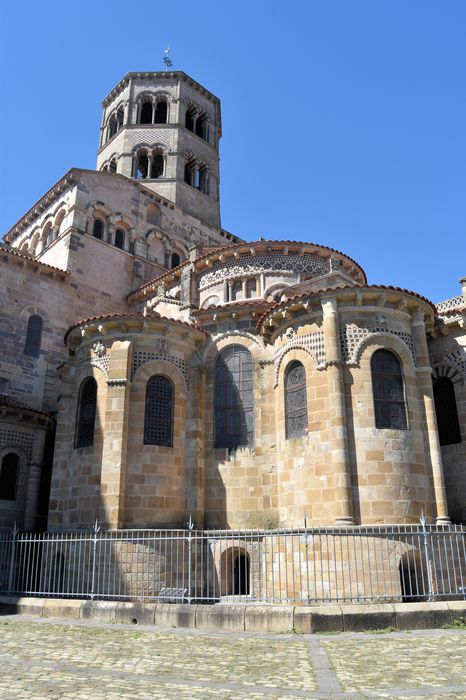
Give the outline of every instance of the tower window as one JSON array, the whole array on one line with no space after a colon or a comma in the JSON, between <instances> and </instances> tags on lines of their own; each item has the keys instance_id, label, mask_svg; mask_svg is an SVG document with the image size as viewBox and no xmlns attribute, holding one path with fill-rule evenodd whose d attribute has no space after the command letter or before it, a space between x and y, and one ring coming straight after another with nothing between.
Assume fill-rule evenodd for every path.
<instances>
[{"instance_id":1,"label":"tower window","mask_svg":"<svg viewBox=\"0 0 466 700\"><path fill-rule=\"evenodd\" d=\"M306 434L308 426L306 380L305 368L300 361L293 361L287 367L285 373L284 387L285 391L285 430L287 439L301 436Z\"/></svg>"},{"instance_id":2,"label":"tower window","mask_svg":"<svg viewBox=\"0 0 466 700\"><path fill-rule=\"evenodd\" d=\"M125 234L123 230L119 229L117 229L115 233L115 247L119 248L120 249L124 249L125 239Z\"/></svg>"},{"instance_id":3,"label":"tower window","mask_svg":"<svg viewBox=\"0 0 466 700\"><path fill-rule=\"evenodd\" d=\"M95 379L91 377L84 380L81 385L79 395L75 436L75 448L81 448L93 445L96 412L97 392L97 383Z\"/></svg>"},{"instance_id":4,"label":"tower window","mask_svg":"<svg viewBox=\"0 0 466 700\"><path fill-rule=\"evenodd\" d=\"M116 173L117 169L117 164L116 159L112 159L108 167L109 172Z\"/></svg>"},{"instance_id":5,"label":"tower window","mask_svg":"<svg viewBox=\"0 0 466 700\"><path fill-rule=\"evenodd\" d=\"M17 486L19 467L19 456L15 453L8 453L3 457L0 472L0 499L15 501L16 497Z\"/></svg>"},{"instance_id":6,"label":"tower window","mask_svg":"<svg viewBox=\"0 0 466 700\"><path fill-rule=\"evenodd\" d=\"M153 104L149 101L147 101L142 104L141 108L140 117L140 124L152 124L153 116Z\"/></svg>"},{"instance_id":7,"label":"tower window","mask_svg":"<svg viewBox=\"0 0 466 700\"><path fill-rule=\"evenodd\" d=\"M178 253L174 252L171 256L171 269L172 269L180 265L180 257Z\"/></svg>"},{"instance_id":8,"label":"tower window","mask_svg":"<svg viewBox=\"0 0 466 700\"><path fill-rule=\"evenodd\" d=\"M397 357L390 351L381 349L373 353L371 360L371 370L376 428L390 428L403 430L407 429L406 409L404 395L404 388L401 364Z\"/></svg>"},{"instance_id":9,"label":"tower window","mask_svg":"<svg viewBox=\"0 0 466 700\"><path fill-rule=\"evenodd\" d=\"M209 179L209 174L208 170L204 167L199 170L198 189L204 194L209 195L209 188L210 184Z\"/></svg>"},{"instance_id":10,"label":"tower window","mask_svg":"<svg viewBox=\"0 0 466 700\"><path fill-rule=\"evenodd\" d=\"M244 346L234 344L224 349L217 358L215 374L215 447L235 448L241 446L252 446L254 442L254 407L253 384L253 359L251 354Z\"/></svg>"},{"instance_id":11,"label":"tower window","mask_svg":"<svg viewBox=\"0 0 466 700\"><path fill-rule=\"evenodd\" d=\"M144 426L144 444L171 447L173 444L173 424L174 402L174 388L171 380L164 376L160 375L154 375L147 383L146 392Z\"/></svg>"},{"instance_id":12,"label":"tower window","mask_svg":"<svg viewBox=\"0 0 466 700\"><path fill-rule=\"evenodd\" d=\"M162 177L164 172L164 159L162 155L158 154L154 156L152 164L152 169L151 178L156 179Z\"/></svg>"},{"instance_id":13,"label":"tower window","mask_svg":"<svg viewBox=\"0 0 466 700\"><path fill-rule=\"evenodd\" d=\"M136 179L143 179L147 178L148 174L148 165L149 163L147 155L144 154L136 156L135 175Z\"/></svg>"},{"instance_id":14,"label":"tower window","mask_svg":"<svg viewBox=\"0 0 466 700\"><path fill-rule=\"evenodd\" d=\"M124 119L124 108L120 107L117 112L116 118L117 124L117 130L119 130L123 127Z\"/></svg>"},{"instance_id":15,"label":"tower window","mask_svg":"<svg viewBox=\"0 0 466 700\"><path fill-rule=\"evenodd\" d=\"M192 186L195 186L195 179L196 175L195 164L193 161L189 161L185 166L184 179L186 183Z\"/></svg>"},{"instance_id":16,"label":"tower window","mask_svg":"<svg viewBox=\"0 0 466 700\"><path fill-rule=\"evenodd\" d=\"M185 120L185 127L192 132L194 132L195 113L193 109L191 108L187 110Z\"/></svg>"},{"instance_id":17,"label":"tower window","mask_svg":"<svg viewBox=\"0 0 466 700\"><path fill-rule=\"evenodd\" d=\"M103 240L104 225L102 220L100 219L95 219L93 225L93 237L98 238L96 239Z\"/></svg>"},{"instance_id":18,"label":"tower window","mask_svg":"<svg viewBox=\"0 0 466 700\"><path fill-rule=\"evenodd\" d=\"M437 378L434 382L433 389L435 406L440 445L446 445L461 443L461 437L455 393L454 385L450 378L445 376Z\"/></svg>"},{"instance_id":19,"label":"tower window","mask_svg":"<svg viewBox=\"0 0 466 700\"><path fill-rule=\"evenodd\" d=\"M42 334L43 330L43 319L38 315L34 314L29 317L27 328L24 350L24 354L31 357L38 358L40 354Z\"/></svg>"},{"instance_id":20,"label":"tower window","mask_svg":"<svg viewBox=\"0 0 466 700\"><path fill-rule=\"evenodd\" d=\"M163 124L167 123L167 104L165 101L157 102L154 118L154 123L159 124Z\"/></svg>"}]
</instances>

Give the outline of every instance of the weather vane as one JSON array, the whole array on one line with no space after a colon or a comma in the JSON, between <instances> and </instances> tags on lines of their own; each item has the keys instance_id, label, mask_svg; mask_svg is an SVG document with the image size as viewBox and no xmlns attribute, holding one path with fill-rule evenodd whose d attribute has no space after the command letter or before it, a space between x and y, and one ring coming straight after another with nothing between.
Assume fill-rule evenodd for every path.
<instances>
[{"instance_id":1,"label":"weather vane","mask_svg":"<svg viewBox=\"0 0 466 700\"><path fill-rule=\"evenodd\" d=\"M173 66L173 62L170 57L171 48L169 47L164 50L163 62L165 66L165 71Z\"/></svg>"}]
</instances>

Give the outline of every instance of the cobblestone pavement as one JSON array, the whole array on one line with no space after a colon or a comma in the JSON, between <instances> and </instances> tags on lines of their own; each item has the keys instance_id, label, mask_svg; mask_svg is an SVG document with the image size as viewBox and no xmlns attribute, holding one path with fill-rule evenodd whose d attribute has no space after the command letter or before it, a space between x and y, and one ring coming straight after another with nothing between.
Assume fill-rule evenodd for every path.
<instances>
[{"instance_id":1,"label":"cobblestone pavement","mask_svg":"<svg viewBox=\"0 0 466 700\"><path fill-rule=\"evenodd\" d=\"M308 698L393 698L466 699L466 632L446 630L380 634L304 635L276 635L172 629L166 630L78 621L64 621L3 615L0 619L0 700L212 700L268 700Z\"/></svg>"}]
</instances>

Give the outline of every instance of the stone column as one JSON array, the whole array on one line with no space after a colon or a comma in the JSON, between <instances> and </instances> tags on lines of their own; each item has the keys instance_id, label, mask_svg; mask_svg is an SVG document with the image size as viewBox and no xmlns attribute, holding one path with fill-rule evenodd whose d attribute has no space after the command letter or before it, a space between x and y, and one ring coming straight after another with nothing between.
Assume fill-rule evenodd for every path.
<instances>
[{"instance_id":1,"label":"stone column","mask_svg":"<svg viewBox=\"0 0 466 700\"><path fill-rule=\"evenodd\" d=\"M185 501L186 515L186 522L191 515L196 528L203 528L204 524L205 500L205 380L205 368L197 364L190 368L189 379L189 393L193 398L187 405L187 423L185 455L186 491Z\"/></svg>"},{"instance_id":2,"label":"stone column","mask_svg":"<svg viewBox=\"0 0 466 700\"><path fill-rule=\"evenodd\" d=\"M328 380L329 422L332 444L332 459L334 483L334 499L340 510L335 524L345 526L354 524L351 476L347 442L346 414L345 401L345 389L339 339L339 328L337 303L335 299L329 299L322 302L323 314L323 323L326 357L326 372Z\"/></svg>"},{"instance_id":3,"label":"stone column","mask_svg":"<svg viewBox=\"0 0 466 700\"><path fill-rule=\"evenodd\" d=\"M29 466L27 480L26 499L24 521L24 530L35 530L38 512L39 494L40 488L46 431L45 427L42 429L37 429L34 435L32 449L31 460Z\"/></svg>"},{"instance_id":4,"label":"stone column","mask_svg":"<svg viewBox=\"0 0 466 700\"><path fill-rule=\"evenodd\" d=\"M147 170L146 179L150 179L151 177L151 173L153 165L153 156L151 155L150 154L147 158L148 163Z\"/></svg>"},{"instance_id":5,"label":"stone column","mask_svg":"<svg viewBox=\"0 0 466 700\"><path fill-rule=\"evenodd\" d=\"M416 359L416 372L418 388L424 415L424 422L426 426L433 482L438 524L448 524L450 520L448 514L442 459L437 425L432 382L432 371L429 359L424 318L424 312L420 309L413 314L412 327Z\"/></svg>"},{"instance_id":6,"label":"stone column","mask_svg":"<svg viewBox=\"0 0 466 700\"><path fill-rule=\"evenodd\" d=\"M124 521L124 502L127 450L127 444L129 412L129 385L131 350L131 341L114 341L110 351L110 361L106 407L104 421L101 480L101 497L104 523L108 528L122 528Z\"/></svg>"},{"instance_id":7,"label":"stone column","mask_svg":"<svg viewBox=\"0 0 466 700\"><path fill-rule=\"evenodd\" d=\"M227 280L224 280L223 285L223 301L226 302L228 301L228 284Z\"/></svg>"},{"instance_id":8,"label":"stone column","mask_svg":"<svg viewBox=\"0 0 466 700\"><path fill-rule=\"evenodd\" d=\"M244 279L242 281L242 298L243 300L247 299L247 281L248 280Z\"/></svg>"}]
</instances>

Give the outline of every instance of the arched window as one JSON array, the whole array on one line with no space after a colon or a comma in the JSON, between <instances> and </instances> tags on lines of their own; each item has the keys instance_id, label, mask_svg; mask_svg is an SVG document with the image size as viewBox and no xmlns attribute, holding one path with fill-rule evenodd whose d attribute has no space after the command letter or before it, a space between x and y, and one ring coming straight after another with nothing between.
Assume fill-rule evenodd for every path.
<instances>
[{"instance_id":1,"label":"arched window","mask_svg":"<svg viewBox=\"0 0 466 700\"><path fill-rule=\"evenodd\" d=\"M242 299L242 282L240 281L236 281L238 282L233 283L231 289L231 301L237 301Z\"/></svg>"},{"instance_id":2,"label":"arched window","mask_svg":"<svg viewBox=\"0 0 466 700\"><path fill-rule=\"evenodd\" d=\"M203 194L209 195L210 187L210 183L209 172L206 167L200 167L199 172L198 188Z\"/></svg>"},{"instance_id":3,"label":"arched window","mask_svg":"<svg viewBox=\"0 0 466 700\"><path fill-rule=\"evenodd\" d=\"M151 124L153 116L153 104L149 101L147 101L142 104L140 114L140 124Z\"/></svg>"},{"instance_id":4,"label":"arched window","mask_svg":"<svg viewBox=\"0 0 466 700\"><path fill-rule=\"evenodd\" d=\"M125 234L123 230L121 229L116 229L115 236L115 247L122 249L124 249L125 238Z\"/></svg>"},{"instance_id":5,"label":"arched window","mask_svg":"<svg viewBox=\"0 0 466 700\"><path fill-rule=\"evenodd\" d=\"M247 298L253 298L257 296L257 289L256 280L254 279L249 279L247 282Z\"/></svg>"},{"instance_id":6,"label":"arched window","mask_svg":"<svg viewBox=\"0 0 466 700\"><path fill-rule=\"evenodd\" d=\"M117 126L117 130L121 129L123 125L124 121L124 108L120 107L117 112L116 116Z\"/></svg>"},{"instance_id":7,"label":"arched window","mask_svg":"<svg viewBox=\"0 0 466 700\"><path fill-rule=\"evenodd\" d=\"M185 127L192 132L194 132L194 126L195 114L194 110L191 108L187 110L185 120Z\"/></svg>"},{"instance_id":8,"label":"arched window","mask_svg":"<svg viewBox=\"0 0 466 700\"><path fill-rule=\"evenodd\" d=\"M171 380L164 376L160 375L154 375L148 380L146 390L144 428L144 444L172 447L173 443L173 423L174 401L174 388Z\"/></svg>"},{"instance_id":9,"label":"arched window","mask_svg":"<svg viewBox=\"0 0 466 700\"><path fill-rule=\"evenodd\" d=\"M75 438L75 448L81 448L93 445L96 410L97 394L97 383L94 378L90 377L83 381L80 388L78 404L77 415Z\"/></svg>"},{"instance_id":10,"label":"arched window","mask_svg":"<svg viewBox=\"0 0 466 700\"><path fill-rule=\"evenodd\" d=\"M111 139L116 133L118 128L115 114L113 114L110 118L108 128L108 139Z\"/></svg>"},{"instance_id":11,"label":"arched window","mask_svg":"<svg viewBox=\"0 0 466 700\"><path fill-rule=\"evenodd\" d=\"M203 140L209 141L209 134L208 121L206 115L202 114L197 118L195 130L196 135L203 139Z\"/></svg>"},{"instance_id":12,"label":"arched window","mask_svg":"<svg viewBox=\"0 0 466 700\"><path fill-rule=\"evenodd\" d=\"M147 155L145 153L136 155L135 160L135 177L138 179L146 179L148 176L148 169L149 163Z\"/></svg>"},{"instance_id":13,"label":"arched window","mask_svg":"<svg viewBox=\"0 0 466 700\"><path fill-rule=\"evenodd\" d=\"M195 163L192 161L188 161L185 166L184 177L185 182L191 186L195 186Z\"/></svg>"},{"instance_id":14,"label":"arched window","mask_svg":"<svg viewBox=\"0 0 466 700\"><path fill-rule=\"evenodd\" d=\"M101 240L103 239L104 225L102 220L97 218L94 220L93 227L93 236Z\"/></svg>"},{"instance_id":15,"label":"arched window","mask_svg":"<svg viewBox=\"0 0 466 700\"><path fill-rule=\"evenodd\" d=\"M254 420L253 359L251 354L244 346L234 344L224 349L217 358L215 376L215 447L235 448L239 446L254 446Z\"/></svg>"},{"instance_id":16,"label":"arched window","mask_svg":"<svg viewBox=\"0 0 466 700\"><path fill-rule=\"evenodd\" d=\"M167 104L165 101L157 102L154 118L154 124L163 124L167 123Z\"/></svg>"},{"instance_id":17,"label":"arched window","mask_svg":"<svg viewBox=\"0 0 466 700\"><path fill-rule=\"evenodd\" d=\"M19 467L19 456L15 453L8 453L3 457L0 472L0 499L16 501L16 495Z\"/></svg>"},{"instance_id":18,"label":"arched window","mask_svg":"<svg viewBox=\"0 0 466 700\"><path fill-rule=\"evenodd\" d=\"M445 376L437 378L434 382L433 389L440 445L446 445L461 443L461 435L458 416L454 385L450 378Z\"/></svg>"},{"instance_id":19,"label":"arched window","mask_svg":"<svg viewBox=\"0 0 466 700\"><path fill-rule=\"evenodd\" d=\"M171 266L170 264L171 269L172 269L180 265L180 258L179 254L175 252L176 253L172 253L171 258Z\"/></svg>"},{"instance_id":20,"label":"arched window","mask_svg":"<svg viewBox=\"0 0 466 700\"><path fill-rule=\"evenodd\" d=\"M43 330L43 319L38 315L34 314L29 317L27 328L24 350L24 354L31 357L38 358L40 354L42 334Z\"/></svg>"},{"instance_id":21,"label":"arched window","mask_svg":"<svg viewBox=\"0 0 466 700\"><path fill-rule=\"evenodd\" d=\"M371 370L375 417L375 428L382 428L407 429L406 409L404 395L404 387L402 369L399 359L390 351L381 349L373 353L371 360Z\"/></svg>"},{"instance_id":22,"label":"arched window","mask_svg":"<svg viewBox=\"0 0 466 700\"><path fill-rule=\"evenodd\" d=\"M117 164L116 159L112 159L108 167L108 171L114 173L116 173L117 169Z\"/></svg>"},{"instance_id":23,"label":"arched window","mask_svg":"<svg viewBox=\"0 0 466 700\"><path fill-rule=\"evenodd\" d=\"M306 376L305 369L301 362L297 361L292 361L287 367L285 373L284 385L285 393L285 431L287 439L305 435L307 431L308 425L306 382Z\"/></svg>"},{"instance_id":24,"label":"arched window","mask_svg":"<svg viewBox=\"0 0 466 700\"><path fill-rule=\"evenodd\" d=\"M164 172L164 160L162 155L158 154L153 157L151 177L154 179L162 177Z\"/></svg>"}]
</instances>

